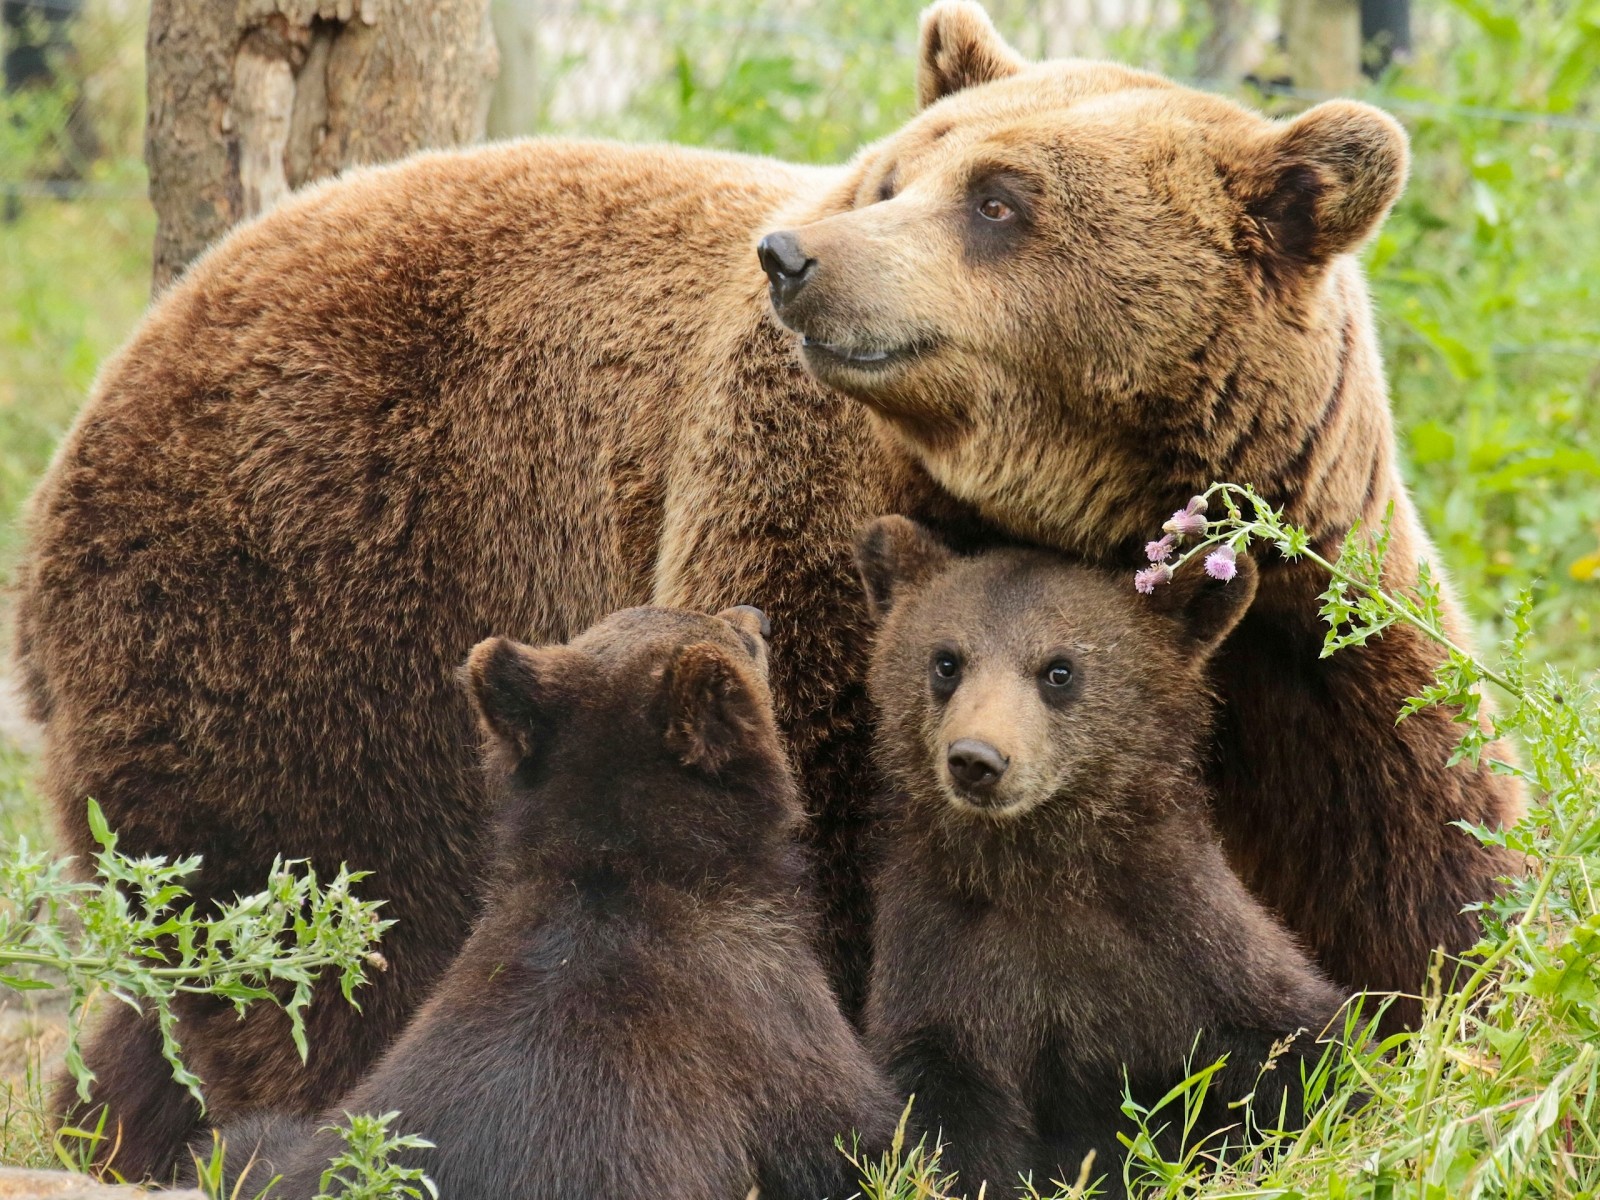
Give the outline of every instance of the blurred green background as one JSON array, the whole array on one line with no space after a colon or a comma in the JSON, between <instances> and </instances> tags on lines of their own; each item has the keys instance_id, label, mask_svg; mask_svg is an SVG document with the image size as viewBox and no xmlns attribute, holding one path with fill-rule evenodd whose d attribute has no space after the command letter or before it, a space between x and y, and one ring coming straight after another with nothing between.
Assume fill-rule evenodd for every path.
<instances>
[{"instance_id":1,"label":"blurred green background","mask_svg":"<svg viewBox=\"0 0 1600 1200\"><path fill-rule=\"evenodd\" d=\"M1600 662L1600 0L1424 0L1413 11L1414 52L1366 85L1365 97L1392 110L1411 131L1417 165L1407 194L1367 254L1407 465L1423 514L1486 637L1497 637L1500 609L1524 585L1537 589L1539 648L1551 661L1588 671ZM910 115L917 0L806 0L781 6L748 0L640 0L639 4L496 0L504 70L491 115L492 133L575 132L703 144L817 162L837 161ZM88 0L55 58L56 85L18 91L0 100L0 181L8 209L0 230L0 572L8 573L19 545L15 515L106 356L126 337L146 301L153 225L141 166L144 10L138 0ZM1245 0L1006 0L991 6L1000 28L1025 52L1110 56L1233 93L1275 111L1291 111L1308 99L1244 81L1282 76L1276 10ZM1234 43L1219 68L1218 34Z\"/></svg>"}]
</instances>

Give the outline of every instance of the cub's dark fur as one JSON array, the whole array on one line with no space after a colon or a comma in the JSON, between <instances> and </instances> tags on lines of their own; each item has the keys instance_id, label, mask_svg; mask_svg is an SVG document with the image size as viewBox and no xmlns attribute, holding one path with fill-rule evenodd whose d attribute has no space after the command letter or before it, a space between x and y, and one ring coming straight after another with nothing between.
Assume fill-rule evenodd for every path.
<instances>
[{"instance_id":1,"label":"cub's dark fur","mask_svg":"<svg viewBox=\"0 0 1600 1200\"><path fill-rule=\"evenodd\" d=\"M1190 1072L1226 1054L1228 1064L1213 1081L1197 1136L1240 1123L1229 1103L1252 1093L1260 1120L1299 1119L1302 1064L1320 1057L1319 1035L1337 1018L1342 998L1230 870L1209 821L1198 753L1211 734L1206 662L1255 594L1255 571L1247 561L1225 586L1189 570L1148 599L1133 591L1132 575L1076 566L1037 551L1008 549L960 560L913 522L893 516L873 523L859 539L858 560L879 625L869 685L880 714L878 752L896 805L877 889L876 957L866 1018L869 1044L904 1091L916 1094L913 1117L948 1140L946 1159L966 1194L1010 1195L1023 1172L1047 1192L1050 1180L1075 1180L1088 1152L1113 1195L1121 1192L1120 1104L1125 1070L1135 1098L1151 1104Z\"/></svg>"},{"instance_id":2,"label":"cub's dark fur","mask_svg":"<svg viewBox=\"0 0 1600 1200\"><path fill-rule=\"evenodd\" d=\"M500 804L500 859L485 915L430 999L369 1076L332 1108L325 1124L347 1113L400 1112L393 1126L436 1143L404 1157L427 1170L445 1200L527 1200L531 1197L660 1200L743 1200L754 1186L764 1200L814 1200L851 1195L858 1183L833 1139L855 1130L874 1151L887 1146L900 1107L838 1008L814 949L794 833L801 819L795 784L778 738L766 681L765 619L752 608L730 609L717 617L640 607L610 617L565 646L536 649L494 638L475 647L463 672L486 737L487 779ZM251 1124L227 1139L234 1164L260 1148L256 1179L283 1172L275 1197L309 1198L340 1143L327 1129L306 1140L290 1120L275 1127Z\"/></svg>"}]
</instances>

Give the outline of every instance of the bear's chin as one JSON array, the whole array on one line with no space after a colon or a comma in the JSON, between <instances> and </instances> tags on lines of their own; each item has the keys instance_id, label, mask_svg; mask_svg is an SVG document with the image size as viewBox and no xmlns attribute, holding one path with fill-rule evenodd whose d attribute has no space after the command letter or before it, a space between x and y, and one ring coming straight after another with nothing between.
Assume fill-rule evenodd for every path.
<instances>
[{"instance_id":1,"label":"bear's chin","mask_svg":"<svg viewBox=\"0 0 1600 1200\"><path fill-rule=\"evenodd\" d=\"M950 808L967 818L985 819L1000 822L1017 820L1038 808L1043 801L1042 797L1027 795L1011 798L1001 795L986 799L965 793L944 781L941 789Z\"/></svg>"},{"instance_id":2,"label":"bear's chin","mask_svg":"<svg viewBox=\"0 0 1600 1200\"><path fill-rule=\"evenodd\" d=\"M935 398L949 390L941 384L937 347L927 346L896 352L877 365L863 366L841 360L836 362L814 345L801 348L801 358L807 373L821 385L846 396L863 407L890 442L919 460L933 453L948 452L957 445L968 427L966 414L952 410Z\"/></svg>"},{"instance_id":3,"label":"bear's chin","mask_svg":"<svg viewBox=\"0 0 1600 1200\"><path fill-rule=\"evenodd\" d=\"M802 357L810 371L825 382L841 381L834 386L844 386L844 381L853 381L871 387L904 371L908 366L932 351L931 344L916 341L894 346L882 346L862 344L833 343L802 336L801 343Z\"/></svg>"}]
</instances>

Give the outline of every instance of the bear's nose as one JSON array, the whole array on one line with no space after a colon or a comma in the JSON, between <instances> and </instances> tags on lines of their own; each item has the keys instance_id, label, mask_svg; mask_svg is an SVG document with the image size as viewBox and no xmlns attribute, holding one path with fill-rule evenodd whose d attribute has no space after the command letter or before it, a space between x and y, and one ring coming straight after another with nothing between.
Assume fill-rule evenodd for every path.
<instances>
[{"instance_id":1,"label":"bear's nose","mask_svg":"<svg viewBox=\"0 0 1600 1200\"><path fill-rule=\"evenodd\" d=\"M779 309L791 302L803 287L815 264L815 260L807 257L803 252L794 234L786 230L764 236L757 248L758 258L769 280L769 289L774 307Z\"/></svg>"},{"instance_id":2,"label":"bear's nose","mask_svg":"<svg viewBox=\"0 0 1600 1200\"><path fill-rule=\"evenodd\" d=\"M947 765L954 780L962 787L974 790L982 790L993 786L1007 770L1010 761L990 744L976 739L964 738L951 743L947 752Z\"/></svg>"}]
</instances>

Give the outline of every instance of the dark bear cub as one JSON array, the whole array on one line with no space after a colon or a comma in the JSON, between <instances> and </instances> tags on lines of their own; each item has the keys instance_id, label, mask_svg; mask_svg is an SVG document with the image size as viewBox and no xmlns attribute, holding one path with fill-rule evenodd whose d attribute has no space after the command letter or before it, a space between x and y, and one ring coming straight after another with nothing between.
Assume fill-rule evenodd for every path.
<instances>
[{"instance_id":1,"label":"dark bear cub","mask_svg":"<svg viewBox=\"0 0 1600 1200\"><path fill-rule=\"evenodd\" d=\"M869 1046L914 1101L913 1121L948 1142L944 1163L967 1195L1010 1196L1024 1173L1046 1192L1051 1180L1074 1181L1091 1150L1090 1177L1121 1194L1124 1072L1135 1100L1152 1105L1185 1076L1225 1055L1228 1064L1213 1078L1196 1137L1241 1125L1236 1101L1254 1093L1253 1112L1262 1123L1299 1120L1302 1065L1322 1056L1319 1035L1338 1019L1342 997L1233 875L1209 822L1199 755L1211 732L1206 661L1254 597L1255 571L1246 560L1228 584L1206 580L1196 564L1151 598L1136 594L1129 574L1072 565L1039 551L1010 549L960 559L906 518L887 517L870 525L858 542L858 561L879 626L868 684L880 718L877 749L893 807L876 898L875 961L866 1019Z\"/></svg>"},{"instance_id":2,"label":"dark bear cub","mask_svg":"<svg viewBox=\"0 0 1600 1200\"><path fill-rule=\"evenodd\" d=\"M498 804L500 855L485 914L433 995L373 1071L331 1110L326 1125L348 1113L399 1113L393 1128L436 1144L405 1159L429 1172L444 1200L646 1200L743 1200L756 1187L763 1200L815 1200L852 1195L858 1182L833 1140L856 1132L871 1153L888 1147L900 1105L838 1009L812 945L805 879L793 836L801 820L797 789L777 734L766 679L766 620L757 610L742 606L714 616L644 607L611 616L566 645L535 649L498 638L477 645L462 672L486 740L486 774ZM340 1144L331 1130L298 1140L292 1122L245 1126L228 1139L230 1164L261 1151L252 1180L284 1172L274 1197L309 1198Z\"/></svg>"}]
</instances>

